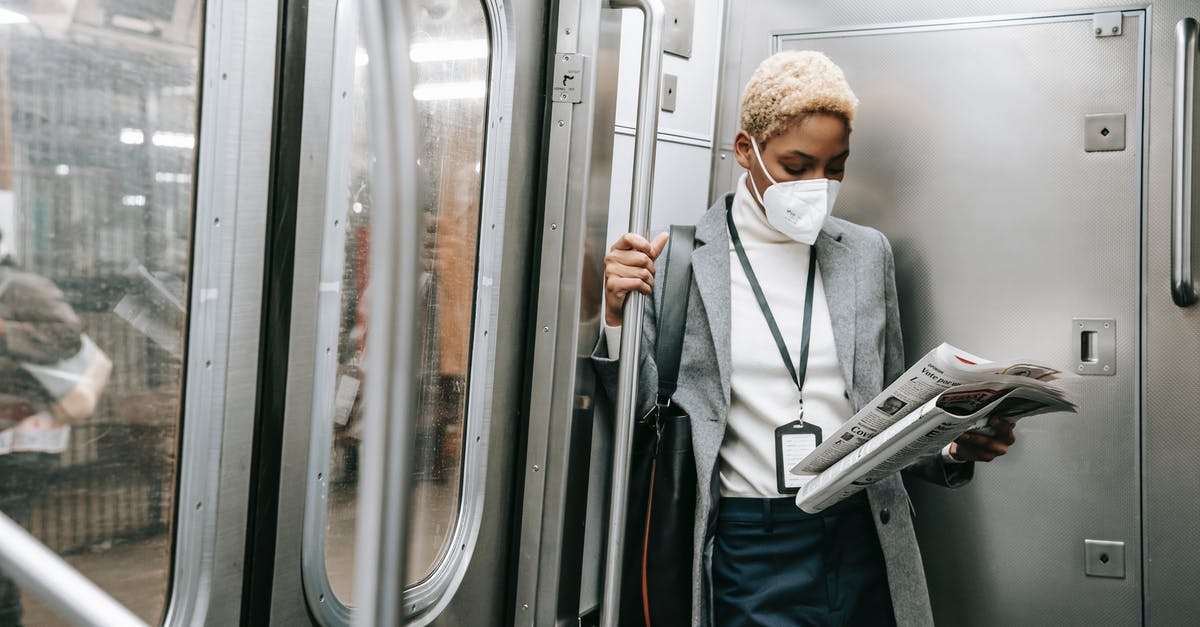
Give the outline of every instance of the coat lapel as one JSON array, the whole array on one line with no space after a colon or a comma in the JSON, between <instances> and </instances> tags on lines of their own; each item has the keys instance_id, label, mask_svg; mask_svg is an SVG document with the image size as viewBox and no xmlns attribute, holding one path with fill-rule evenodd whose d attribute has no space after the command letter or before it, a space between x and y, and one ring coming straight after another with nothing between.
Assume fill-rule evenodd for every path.
<instances>
[{"instance_id":1,"label":"coat lapel","mask_svg":"<svg viewBox=\"0 0 1200 627\"><path fill-rule=\"evenodd\" d=\"M842 241L842 229L832 217L819 235L815 245L816 256L830 314L838 357L842 367L847 390L854 390L854 365L856 336L856 258Z\"/></svg>"},{"instance_id":2,"label":"coat lapel","mask_svg":"<svg viewBox=\"0 0 1200 627\"><path fill-rule=\"evenodd\" d=\"M729 242L725 216L734 195L728 194L716 202L704 215L696 226L696 247L692 255L692 262L695 280L707 317L717 360L724 397L727 405L730 399L731 354L730 340L731 326L731 313L729 275Z\"/></svg>"}]
</instances>

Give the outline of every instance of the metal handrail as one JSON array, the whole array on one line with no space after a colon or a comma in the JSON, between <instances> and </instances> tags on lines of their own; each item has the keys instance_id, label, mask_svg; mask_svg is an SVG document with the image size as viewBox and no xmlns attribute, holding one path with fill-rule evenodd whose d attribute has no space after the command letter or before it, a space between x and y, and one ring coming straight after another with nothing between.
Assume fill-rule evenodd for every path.
<instances>
[{"instance_id":1,"label":"metal handrail","mask_svg":"<svg viewBox=\"0 0 1200 627\"><path fill-rule=\"evenodd\" d=\"M409 496L412 458L412 422L416 416L417 384L417 307L420 248L416 132L405 2L370 0L363 3L362 24L367 52L375 153L373 231L377 238L370 248L370 278L369 318L373 326L367 337L362 474L357 533L354 624L360 627L403 624L406 616L404 600Z\"/></svg>"},{"instance_id":2,"label":"metal handrail","mask_svg":"<svg viewBox=\"0 0 1200 627\"><path fill-rule=\"evenodd\" d=\"M611 496L611 506L608 519L603 592L600 622L606 627L615 627L619 618L620 580L628 496L629 467L632 442L632 431L637 405L638 372L643 312L642 294L632 291L626 298L623 316L616 407ZM644 16L641 70L639 84L637 121L634 151L629 231L648 236L662 74L664 10L662 0L610 0L611 8L632 8L641 10Z\"/></svg>"},{"instance_id":3,"label":"metal handrail","mask_svg":"<svg viewBox=\"0 0 1200 627\"><path fill-rule=\"evenodd\" d=\"M73 625L104 627L147 627L147 624L93 583L6 515L0 513L0 570L13 579L24 589L31 592Z\"/></svg>"},{"instance_id":4,"label":"metal handrail","mask_svg":"<svg viewBox=\"0 0 1200 627\"><path fill-rule=\"evenodd\" d=\"M1185 18L1178 23L1176 29L1175 107L1174 111L1171 243L1171 293L1175 304L1180 307L1188 307L1198 302L1192 275L1192 234L1194 110L1195 104L1195 65L1200 27L1194 18Z\"/></svg>"}]
</instances>

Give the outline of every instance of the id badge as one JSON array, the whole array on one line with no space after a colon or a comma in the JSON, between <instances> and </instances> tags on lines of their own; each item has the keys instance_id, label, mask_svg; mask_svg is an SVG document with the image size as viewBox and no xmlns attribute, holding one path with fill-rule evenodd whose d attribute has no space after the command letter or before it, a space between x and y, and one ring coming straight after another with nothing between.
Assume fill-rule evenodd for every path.
<instances>
[{"instance_id":1,"label":"id badge","mask_svg":"<svg viewBox=\"0 0 1200 627\"><path fill-rule=\"evenodd\" d=\"M822 443L822 433L821 428L811 422L803 422L796 420L779 427L775 431L776 471L777 489L780 494L796 494L810 477L788 472Z\"/></svg>"}]
</instances>

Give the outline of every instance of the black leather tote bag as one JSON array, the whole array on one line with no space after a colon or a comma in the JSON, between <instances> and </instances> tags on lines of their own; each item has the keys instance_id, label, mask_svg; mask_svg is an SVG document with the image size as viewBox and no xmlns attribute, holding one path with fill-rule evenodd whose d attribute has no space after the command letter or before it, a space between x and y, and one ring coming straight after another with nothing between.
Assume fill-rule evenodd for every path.
<instances>
[{"instance_id":1,"label":"black leather tote bag","mask_svg":"<svg viewBox=\"0 0 1200 627\"><path fill-rule=\"evenodd\" d=\"M695 226L672 226L667 251L667 262L662 280L662 306L658 316L656 359L659 381L655 405L634 425L621 595L621 625L655 627L686 626L691 624L693 529L695 518L696 474L688 414L671 401L677 382L692 275L690 259L694 244Z\"/></svg>"}]
</instances>

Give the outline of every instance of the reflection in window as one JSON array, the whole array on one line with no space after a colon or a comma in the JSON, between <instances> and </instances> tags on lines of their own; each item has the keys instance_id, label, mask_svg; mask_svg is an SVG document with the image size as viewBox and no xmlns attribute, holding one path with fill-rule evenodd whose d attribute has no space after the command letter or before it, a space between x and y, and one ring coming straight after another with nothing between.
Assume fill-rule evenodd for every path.
<instances>
[{"instance_id":1,"label":"reflection in window","mask_svg":"<svg viewBox=\"0 0 1200 627\"><path fill-rule=\"evenodd\" d=\"M0 1L0 325L0 508L143 619L155 624L164 610L170 561L170 527L174 487L194 168L201 3L170 0L79 0L75 2ZM22 610L25 625L54 625L62 621L0 576L0 625ZM56 379L38 365L72 375Z\"/></svg>"},{"instance_id":2,"label":"reflection in window","mask_svg":"<svg viewBox=\"0 0 1200 627\"><path fill-rule=\"evenodd\" d=\"M460 506L466 395L472 333L490 44L484 7L475 1L416 3L410 60L413 64L419 133L418 161L425 183L423 274L419 277L422 297L421 392L416 433L416 469L410 526L409 585L419 583L429 577L445 554ZM338 376L333 409L334 432L327 516L326 563L331 586L342 603L353 605L352 563L358 484L357 452L359 448L361 367L366 333L365 302L370 290L366 273L370 233L371 125L367 115L366 54L358 51L348 202Z\"/></svg>"}]
</instances>

